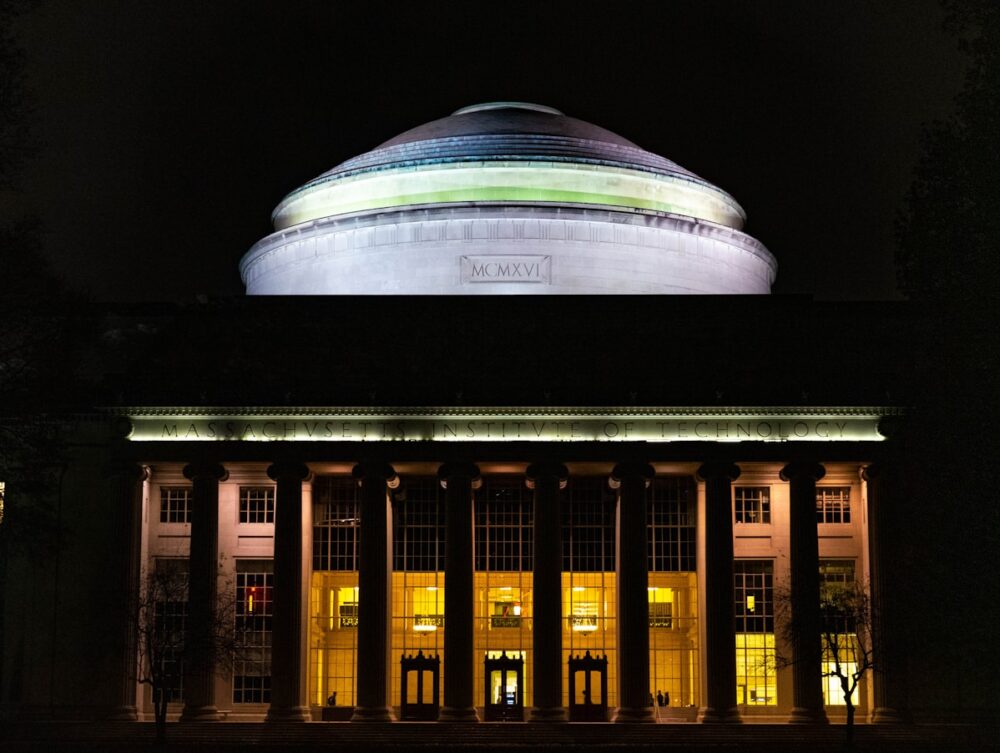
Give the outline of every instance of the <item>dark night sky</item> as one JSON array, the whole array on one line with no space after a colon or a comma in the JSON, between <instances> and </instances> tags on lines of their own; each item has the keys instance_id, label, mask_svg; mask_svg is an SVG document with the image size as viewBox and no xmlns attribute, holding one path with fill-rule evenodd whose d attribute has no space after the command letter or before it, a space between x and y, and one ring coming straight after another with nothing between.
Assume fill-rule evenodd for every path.
<instances>
[{"instance_id":1,"label":"dark night sky","mask_svg":"<svg viewBox=\"0 0 1000 753\"><path fill-rule=\"evenodd\" d=\"M608 128L698 173L732 193L749 213L748 229L779 258L777 293L811 293L818 298L879 299L895 297L892 225L912 176L921 124L949 115L964 63L935 0L839 0L835 2L584 2L429 3L87 0L45 0L23 20L19 36L28 56L28 82L37 100L35 128L43 149L26 170L19 206L38 213L44 224L46 254L76 285L103 300L173 300L242 293L236 264L250 245L269 231L269 213L283 195L308 179L414 125L446 115L466 103L508 99L541 102Z\"/></svg>"}]
</instances>

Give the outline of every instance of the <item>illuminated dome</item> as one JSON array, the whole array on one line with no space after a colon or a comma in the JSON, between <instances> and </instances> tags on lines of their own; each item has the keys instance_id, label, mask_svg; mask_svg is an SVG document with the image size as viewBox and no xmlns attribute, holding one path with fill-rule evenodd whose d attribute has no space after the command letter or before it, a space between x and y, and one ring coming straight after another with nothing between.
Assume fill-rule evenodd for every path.
<instances>
[{"instance_id":1,"label":"illuminated dome","mask_svg":"<svg viewBox=\"0 0 1000 753\"><path fill-rule=\"evenodd\" d=\"M450 116L417 127L335 167L287 195L272 214L276 232L257 243L243 258L240 269L249 294L597 294L768 293L776 271L775 260L762 244L741 231L746 215L732 196L688 170L609 131L539 104L497 102L462 108Z\"/></svg>"}]
</instances>

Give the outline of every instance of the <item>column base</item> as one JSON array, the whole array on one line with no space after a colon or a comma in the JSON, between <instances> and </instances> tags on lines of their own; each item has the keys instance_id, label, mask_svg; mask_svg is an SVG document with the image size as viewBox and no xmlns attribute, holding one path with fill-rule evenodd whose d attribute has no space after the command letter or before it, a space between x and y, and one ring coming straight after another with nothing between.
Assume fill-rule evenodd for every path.
<instances>
[{"instance_id":1,"label":"column base","mask_svg":"<svg viewBox=\"0 0 1000 753\"><path fill-rule=\"evenodd\" d=\"M475 708L471 707L460 708L458 707L442 707L439 712L438 722L478 722L479 720Z\"/></svg>"},{"instance_id":2,"label":"column base","mask_svg":"<svg viewBox=\"0 0 1000 753\"><path fill-rule=\"evenodd\" d=\"M389 706L369 707L356 706L350 720L351 722L366 723L382 723L395 721Z\"/></svg>"},{"instance_id":3,"label":"column base","mask_svg":"<svg viewBox=\"0 0 1000 753\"><path fill-rule=\"evenodd\" d=\"M703 707L698 711L697 722L707 724L742 724L743 720L738 709L734 707L732 708L724 709L709 707Z\"/></svg>"},{"instance_id":4,"label":"column base","mask_svg":"<svg viewBox=\"0 0 1000 753\"><path fill-rule=\"evenodd\" d=\"M615 723L655 723L655 719L653 707L618 707L615 712L612 721Z\"/></svg>"},{"instance_id":5,"label":"column base","mask_svg":"<svg viewBox=\"0 0 1000 753\"><path fill-rule=\"evenodd\" d=\"M272 705L268 710L266 718L266 722L303 722L311 720L310 708L302 706L276 707Z\"/></svg>"},{"instance_id":6,"label":"column base","mask_svg":"<svg viewBox=\"0 0 1000 753\"><path fill-rule=\"evenodd\" d=\"M791 710L788 720L788 724L828 724L829 721L824 709L812 709L800 707L796 707Z\"/></svg>"},{"instance_id":7,"label":"column base","mask_svg":"<svg viewBox=\"0 0 1000 753\"><path fill-rule=\"evenodd\" d=\"M871 715L871 723L876 724L909 724L913 721L907 712L890 707L876 707Z\"/></svg>"},{"instance_id":8,"label":"column base","mask_svg":"<svg viewBox=\"0 0 1000 753\"><path fill-rule=\"evenodd\" d=\"M104 719L110 721L138 721L138 716L137 707L130 705L125 706L121 706L110 709Z\"/></svg>"},{"instance_id":9,"label":"column base","mask_svg":"<svg viewBox=\"0 0 1000 753\"><path fill-rule=\"evenodd\" d=\"M553 723L568 722L568 711L563 707L545 707L547 708L531 707L529 714L528 722Z\"/></svg>"},{"instance_id":10,"label":"column base","mask_svg":"<svg viewBox=\"0 0 1000 753\"><path fill-rule=\"evenodd\" d=\"M189 706L185 705L180 716L180 721L193 721L197 722L208 721L221 721L222 716L215 705L193 706Z\"/></svg>"}]
</instances>

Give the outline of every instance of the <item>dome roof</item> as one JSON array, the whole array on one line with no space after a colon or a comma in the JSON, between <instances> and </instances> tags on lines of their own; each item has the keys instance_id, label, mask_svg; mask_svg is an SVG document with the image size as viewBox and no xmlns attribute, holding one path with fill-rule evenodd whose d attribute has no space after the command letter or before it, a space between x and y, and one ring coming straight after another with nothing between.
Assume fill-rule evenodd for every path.
<instances>
[{"instance_id":1,"label":"dome roof","mask_svg":"<svg viewBox=\"0 0 1000 753\"><path fill-rule=\"evenodd\" d=\"M746 216L731 195L669 160L644 150L628 140L601 127L565 115L548 106L516 102L495 102L464 107L447 117L415 127L365 153L345 161L289 194L275 210L272 217L276 230L327 217L382 209L450 204L543 204L601 206L622 210L647 211L693 217L740 229Z\"/></svg>"}]
</instances>

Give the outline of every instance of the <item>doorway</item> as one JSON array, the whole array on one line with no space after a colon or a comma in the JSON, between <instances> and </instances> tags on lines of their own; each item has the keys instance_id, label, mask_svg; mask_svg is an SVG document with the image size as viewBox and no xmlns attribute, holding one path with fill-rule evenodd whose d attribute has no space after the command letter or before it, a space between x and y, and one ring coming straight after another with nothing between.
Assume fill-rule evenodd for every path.
<instances>
[{"instance_id":1,"label":"doorway","mask_svg":"<svg viewBox=\"0 0 1000 753\"><path fill-rule=\"evenodd\" d=\"M485 687L484 710L485 721L523 721L524 658L521 651L503 652L487 652L484 662Z\"/></svg>"}]
</instances>

